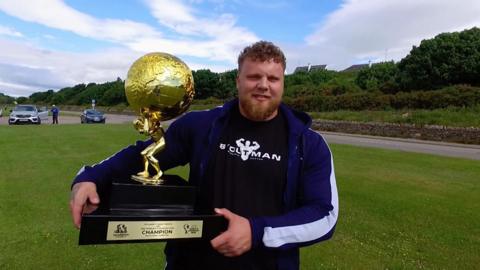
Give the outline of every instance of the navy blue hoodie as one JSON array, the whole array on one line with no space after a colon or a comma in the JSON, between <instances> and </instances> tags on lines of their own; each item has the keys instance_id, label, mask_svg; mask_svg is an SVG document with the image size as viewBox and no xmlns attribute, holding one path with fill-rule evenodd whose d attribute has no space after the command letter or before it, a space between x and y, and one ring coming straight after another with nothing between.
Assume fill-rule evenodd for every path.
<instances>
[{"instance_id":1,"label":"navy blue hoodie","mask_svg":"<svg viewBox=\"0 0 480 270\"><path fill-rule=\"evenodd\" d=\"M307 114L295 111L282 104L279 111L284 114L288 124L288 157L287 180L285 191L283 198L284 213L279 216L249 217L252 233L252 247L276 248L278 252L277 264L279 269L299 269L299 247L329 239L334 231L338 215L338 197L332 155L324 139L316 132L310 129L311 119ZM212 110L191 112L184 115L170 125L165 135L166 147L157 157L162 170L190 163L189 183L201 187L209 159L214 155L215 145L217 145L231 109L238 104L238 100L234 100ZM95 182L100 190L109 184L110 179L124 178L143 170L143 164L140 152L152 142L148 141L139 141L135 144L124 149L96 165L83 167L76 176L74 183L88 181Z\"/></svg>"}]
</instances>

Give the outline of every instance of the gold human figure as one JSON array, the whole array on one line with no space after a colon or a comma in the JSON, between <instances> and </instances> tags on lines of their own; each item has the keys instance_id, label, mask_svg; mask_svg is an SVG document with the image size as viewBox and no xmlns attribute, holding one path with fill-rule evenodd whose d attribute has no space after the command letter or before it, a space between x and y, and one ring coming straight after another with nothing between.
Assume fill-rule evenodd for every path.
<instances>
[{"instance_id":1,"label":"gold human figure","mask_svg":"<svg viewBox=\"0 0 480 270\"><path fill-rule=\"evenodd\" d=\"M144 184L152 184L156 185L161 183L164 181L160 178L163 174L157 159L153 156L165 148L164 131L160 122L161 116L161 112L147 108L142 108L140 117L134 121L134 128L143 134L145 133L153 139L153 143L143 150L141 153L144 163L144 170L140 172L135 176L132 176L133 179ZM151 177L148 170L149 166L151 166L155 169L156 173L155 175Z\"/></svg>"}]
</instances>

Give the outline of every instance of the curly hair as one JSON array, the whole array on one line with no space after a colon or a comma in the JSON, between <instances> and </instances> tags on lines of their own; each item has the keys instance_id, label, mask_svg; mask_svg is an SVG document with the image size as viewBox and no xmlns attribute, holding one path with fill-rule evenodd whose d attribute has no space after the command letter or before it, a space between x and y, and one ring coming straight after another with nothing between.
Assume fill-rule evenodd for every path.
<instances>
[{"instance_id":1,"label":"curly hair","mask_svg":"<svg viewBox=\"0 0 480 270\"><path fill-rule=\"evenodd\" d=\"M274 62L282 64L284 71L286 67L286 59L283 53L279 47L275 45L271 42L265 41L259 41L249 46L245 47L238 57L238 69L240 72L241 66L246 58L249 58L255 61L258 60L263 62L268 60L273 59Z\"/></svg>"}]
</instances>

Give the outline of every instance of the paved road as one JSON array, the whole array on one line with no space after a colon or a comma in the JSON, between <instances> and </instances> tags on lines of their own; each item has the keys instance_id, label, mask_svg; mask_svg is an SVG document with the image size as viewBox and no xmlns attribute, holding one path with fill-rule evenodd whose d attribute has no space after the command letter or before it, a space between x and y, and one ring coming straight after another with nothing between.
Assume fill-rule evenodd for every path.
<instances>
[{"instance_id":1,"label":"paved road","mask_svg":"<svg viewBox=\"0 0 480 270\"><path fill-rule=\"evenodd\" d=\"M128 123L132 123L133 121L136 117L134 116L128 115L106 114L105 113L107 123L116 124ZM62 115L62 113L60 113L59 119L59 123L62 124L80 124L80 117L81 113L79 112L65 112L69 115ZM8 123L8 115L7 117L3 116L4 117L0 117L0 125L7 125ZM50 124L52 120L52 119L50 115L48 122L44 122L41 124Z\"/></svg>"},{"instance_id":2,"label":"paved road","mask_svg":"<svg viewBox=\"0 0 480 270\"><path fill-rule=\"evenodd\" d=\"M466 158L469 159L480 160L480 145L470 145L427 141L411 139L391 138L372 136L347 134L328 132L321 132L327 142L335 144L343 144L390 149L413 152L425 153L445 156Z\"/></svg>"},{"instance_id":3,"label":"paved road","mask_svg":"<svg viewBox=\"0 0 480 270\"><path fill-rule=\"evenodd\" d=\"M480 145L470 145L436 142L410 139L390 138L374 136L358 135L347 134L328 132L321 132L321 133L329 143L338 144L343 144L390 149L413 152L425 153L446 156L457 157L480 160ZM132 123L136 116L123 115L106 114L107 120L106 119L107 124ZM59 124L80 124L79 112L69 112L69 116L60 115L59 120ZM8 122L8 117L0 117L0 125L6 125ZM74 116L70 114L78 114L78 116ZM49 123L52 121L50 116ZM168 124L169 121L164 123L164 124Z\"/></svg>"}]
</instances>

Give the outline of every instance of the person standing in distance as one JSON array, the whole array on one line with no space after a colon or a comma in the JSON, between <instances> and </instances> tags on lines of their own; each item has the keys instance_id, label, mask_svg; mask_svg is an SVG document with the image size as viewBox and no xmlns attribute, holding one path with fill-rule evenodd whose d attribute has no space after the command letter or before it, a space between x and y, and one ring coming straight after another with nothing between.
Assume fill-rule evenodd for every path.
<instances>
[{"instance_id":1,"label":"person standing in distance","mask_svg":"<svg viewBox=\"0 0 480 270\"><path fill-rule=\"evenodd\" d=\"M238 73L236 81L238 98L226 103L221 107L205 111L189 112L172 123L165 134L166 148L156 156L164 170L180 165L190 164L189 183L197 187L196 211L205 213L214 212L228 219L228 229L210 241L168 242L165 249L167 269L300 269L299 248L329 239L333 235L338 215L338 199L332 154L322 136L310 129L311 119L307 114L293 110L282 103L286 62L283 52L271 42L259 41L243 49L238 58ZM96 165L83 167L74 179L70 204L74 225L80 227L82 208L98 204L100 199L96 191L105 188L114 177L128 177L142 169L141 151L150 144L151 140L145 142L141 141L124 149Z\"/></svg>"},{"instance_id":2,"label":"person standing in distance","mask_svg":"<svg viewBox=\"0 0 480 270\"><path fill-rule=\"evenodd\" d=\"M52 117L52 124L58 124L58 119L59 109L55 106L57 105L53 104L51 109Z\"/></svg>"}]
</instances>

